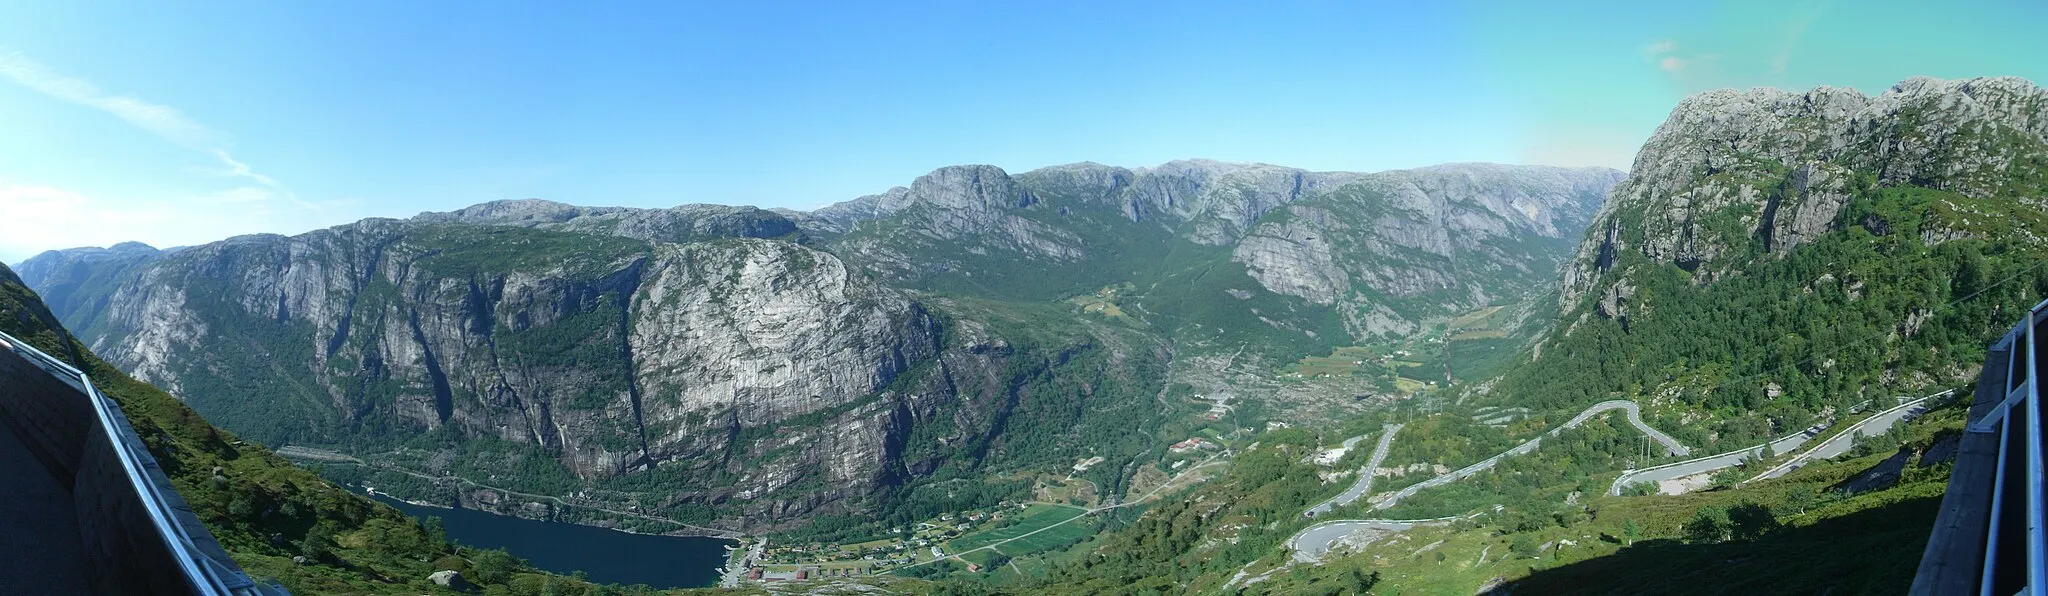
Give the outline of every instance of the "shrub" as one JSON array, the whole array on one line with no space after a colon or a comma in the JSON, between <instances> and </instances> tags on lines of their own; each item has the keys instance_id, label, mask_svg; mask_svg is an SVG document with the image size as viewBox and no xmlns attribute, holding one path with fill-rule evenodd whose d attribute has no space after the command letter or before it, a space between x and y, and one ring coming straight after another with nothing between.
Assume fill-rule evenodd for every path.
<instances>
[{"instance_id":1,"label":"shrub","mask_svg":"<svg viewBox=\"0 0 2048 596\"><path fill-rule=\"evenodd\" d=\"M1726 509L1712 505L1699 508L1691 519L1683 525L1683 535L1689 542L1700 543L1717 543L1727 540L1733 532L1733 524Z\"/></svg>"}]
</instances>

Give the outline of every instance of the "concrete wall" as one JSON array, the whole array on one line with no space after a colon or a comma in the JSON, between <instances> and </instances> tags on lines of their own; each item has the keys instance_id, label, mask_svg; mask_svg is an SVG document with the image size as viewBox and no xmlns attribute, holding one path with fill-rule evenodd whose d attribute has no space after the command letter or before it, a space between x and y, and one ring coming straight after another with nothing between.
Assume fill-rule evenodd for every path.
<instances>
[{"instance_id":1,"label":"concrete wall","mask_svg":"<svg viewBox=\"0 0 2048 596\"><path fill-rule=\"evenodd\" d=\"M43 364L32 355L0 348L0 422L8 425L59 485L70 488L77 527L92 569L94 592L109 594L199 593L178 562L177 551L186 550L232 589L255 589L175 491L117 406L107 403L113 419L112 428L102 422L84 387L67 371ZM168 504L162 512L192 543L189 549L175 546L151 515L151 500L135 483L122 459L122 451L127 451L144 478Z\"/></svg>"}]
</instances>

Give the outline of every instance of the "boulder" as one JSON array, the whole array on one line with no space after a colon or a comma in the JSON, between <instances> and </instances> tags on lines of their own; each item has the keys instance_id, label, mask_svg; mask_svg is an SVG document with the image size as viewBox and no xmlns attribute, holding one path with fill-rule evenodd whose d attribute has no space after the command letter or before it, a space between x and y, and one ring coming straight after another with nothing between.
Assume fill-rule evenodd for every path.
<instances>
[{"instance_id":1,"label":"boulder","mask_svg":"<svg viewBox=\"0 0 2048 596\"><path fill-rule=\"evenodd\" d=\"M474 587L458 571L448 570L436 571L429 576L429 580L439 586L459 591L468 591Z\"/></svg>"}]
</instances>

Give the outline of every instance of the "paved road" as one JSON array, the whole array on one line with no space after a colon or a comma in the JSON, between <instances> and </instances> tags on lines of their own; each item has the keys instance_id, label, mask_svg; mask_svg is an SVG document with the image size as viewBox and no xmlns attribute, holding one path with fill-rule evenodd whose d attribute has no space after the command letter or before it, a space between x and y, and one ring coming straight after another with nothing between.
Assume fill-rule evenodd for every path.
<instances>
[{"instance_id":1,"label":"paved road","mask_svg":"<svg viewBox=\"0 0 2048 596\"><path fill-rule=\"evenodd\" d=\"M1385 428L1369 460L1358 472L1359 477L1351 487L1344 492L1305 511L1304 516L1312 518L1329 512L1335 508L1347 505L1368 494L1375 477L1374 471L1378 469L1388 454L1391 442L1402 424L1391 424ZM1343 445L1348 449L1354 446L1363 436L1348 439Z\"/></svg>"},{"instance_id":2,"label":"paved road","mask_svg":"<svg viewBox=\"0 0 2048 596\"><path fill-rule=\"evenodd\" d=\"M1745 482L1776 478L1817 460L1830 459L1848 452L1853 446L1853 437L1859 433L1870 435L1882 434L1897 424L1915 417L1926 411L1926 402L1931 396L1916 399L1876 414L1852 425L1840 433L1824 441L1818 446Z\"/></svg>"},{"instance_id":3,"label":"paved road","mask_svg":"<svg viewBox=\"0 0 2048 596\"><path fill-rule=\"evenodd\" d=\"M1664 446L1671 454L1683 456L1689 453L1689 449L1663 433L1655 430L1641 421L1638 404L1625 400L1610 400L1593 405L1556 429L1525 442L1502 453L1444 475L1438 476L1395 492L1374 506L1374 510L1383 510L1420 491L1457 481L1488 469L1506 457L1529 453L1539 447L1543 438L1580 425L1601 413L1617 409L1625 410L1629 423Z\"/></svg>"},{"instance_id":4,"label":"paved road","mask_svg":"<svg viewBox=\"0 0 2048 596\"><path fill-rule=\"evenodd\" d=\"M1165 490L1176 485L1180 480L1189 476L1199 469L1210 465L1220 458L1230 455L1232 451L1226 450L1209 457L1194 465L1188 467L1165 483L1137 499L1116 504L1084 509L1077 515L1035 530L977 548L945 555L944 558L936 558L891 569L887 572L892 573L937 562L946 559L950 559L965 562L961 557L978 551L991 550L1010 542L1023 539L1098 512L1136 505L1152 500Z\"/></svg>"},{"instance_id":5,"label":"paved road","mask_svg":"<svg viewBox=\"0 0 2048 596\"><path fill-rule=\"evenodd\" d=\"M1649 426L1641 419L1639 406L1635 402L1624 400L1613 400L1596 404L1559 429L1577 426L1601 412L1614 409L1624 409L1628 423L1665 447L1669 454L1682 457L1690 454L1690 449L1668 435Z\"/></svg>"},{"instance_id":6,"label":"paved road","mask_svg":"<svg viewBox=\"0 0 2048 596\"><path fill-rule=\"evenodd\" d=\"M1326 522L1306 528L1288 541L1288 546L1294 553L1296 561L1314 562L1334 547L1339 540L1359 531L1372 530L1393 532L1402 531L1420 525L1443 525L1456 518L1444 518L1432 520L1350 520Z\"/></svg>"},{"instance_id":7,"label":"paved road","mask_svg":"<svg viewBox=\"0 0 2048 596\"><path fill-rule=\"evenodd\" d=\"M694 525L663 517L634 512L617 510L586 503L572 503L558 496L521 492L483 484L458 476L433 476L394 465L369 462L350 455L328 450L290 445L286 445L273 452L286 458L327 462L347 462L377 469L400 473L431 482L456 482L496 492L539 500L549 500L562 507L573 507L667 523L702 532L707 536L731 539L747 537L738 531Z\"/></svg>"},{"instance_id":8,"label":"paved road","mask_svg":"<svg viewBox=\"0 0 2048 596\"><path fill-rule=\"evenodd\" d=\"M1642 422L1637 404L1626 400L1612 400L1593 405L1558 428L1485 460L1397 491L1375 506L1375 510L1387 509L1403 499L1425 489L1450 483L1491 467L1503 458L1527 453L1539 447L1543 436L1549 436L1568 428L1576 427L1602 413L1618 409L1625 410L1630 424L1664 445L1673 454L1684 455L1690 450L1667 435L1648 426ZM1432 520L1343 520L1320 523L1303 530L1289 540L1288 545L1298 561L1314 561L1328 551L1339 540L1355 532L1366 530L1401 531L1420 525L1433 525L1447 523L1454 518L1440 518ZM1388 429L1378 445L1368 469L1378 468L1399 425ZM1345 495L1356 491L1362 496L1369 487L1369 480L1364 480ZM1305 513L1311 517L1315 514L1328 511L1327 502ZM1352 496L1345 504L1358 497Z\"/></svg>"},{"instance_id":9,"label":"paved road","mask_svg":"<svg viewBox=\"0 0 2048 596\"><path fill-rule=\"evenodd\" d=\"M728 555L728 563L721 575L720 587L730 589L739 587L748 570L757 564L765 554L765 548L767 543L765 539L757 539L753 544L749 545L745 552L733 552Z\"/></svg>"},{"instance_id":10,"label":"paved road","mask_svg":"<svg viewBox=\"0 0 2048 596\"><path fill-rule=\"evenodd\" d=\"M1609 495L1619 495L1622 489L1630 485L1643 482L1656 483L1714 471L1739 464L1746 459L1759 455L1763 445L1751 447L1713 456L1624 473L1610 486ZM1791 453L1824 430L1820 427L1812 427L1800 432L1770 442L1773 454Z\"/></svg>"}]
</instances>

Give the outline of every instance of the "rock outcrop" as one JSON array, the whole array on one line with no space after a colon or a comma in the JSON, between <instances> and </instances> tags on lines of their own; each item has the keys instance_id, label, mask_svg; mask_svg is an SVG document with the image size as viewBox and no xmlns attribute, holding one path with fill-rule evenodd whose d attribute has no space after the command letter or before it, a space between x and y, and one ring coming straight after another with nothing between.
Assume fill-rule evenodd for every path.
<instances>
[{"instance_id":1,"label":"rock outcrop","mask_svg":"<svg viewBox=\"0 0 2048 596\"><path fill-rule=\"evenodd\" d=\"M340 445L362 453L380 453L428 436L456 437L473 446L430 455L434 469L528 470L497 481L517 482L554 465L590 483L644 473L666 488L665 503L716 506L733 524L782 523L819 508L845 510L882 489L912 482L947 462L1001 455L1008 409L1031 404L1030 378L1052 383L1086 354L1107 350L1126 365L1165 357L1083 335L1022 351L978 320L946 324L920 300L851 270L833 254L785 240L736 237L676 244L555 230L596 218L630 222L646 213L589 213L524 202L410 220L375 220L294 236L247 236L124 264L83 316L97 322L82 339L137 376L182 396L209 417L267 444ZM1065 420L1046 427L1078 429Z\"/></svg>"},{"instance_id":2,"label":"rock outcrop","mask_svg":"<svg viewBox=\"0 0 2048 596\"><path fill-rule=\"evenodd\" d=\"M1251 276L1235 293L1257 289L1302 300L1343 320L1339 342L1412 332L1424 318L1452 313L1545 286L1621 172L1605 169L1459 164L1381 173L1315 172L1269 165L1187 160L1137 170L1087 163L1057 166L1011 175L991 166L946 167L910 185L797 216L799 223L833 239L828 246L861 267L899 284L1015 296L1054 297L1125 282L1153 285L1148 274L1237 263ZM1248 311L1243 318L1289 328L1315 326ZM1014 279L1058 279L1054 284L1005 285ZM1232 329L1233 322L1209 320L1198 323Z\"/></svg>"},{"instance_id":3,"label":"rock outcrop","mask_svg":"<svg viewBox=\"0 0 2048 596\"><path fill-rule=\"evenodd\" d=\"M491 201L449 213L421 213L412 221L513 226L613 235L651 242L685 243L732 237L796 239L799 234L797 224L785 215L753 207L700 204L684 205L666 209L651 209L608 207L581 207L535 199Z\"/></svg>"},{"instance_id":4,"label":"rock outcrop","mask_svg":"<svg viewBox=\"0 0 2048 596\"><path fill-rule=\"evenodd\" d=\"M1352 337L1390 336L1414 332L1418 319L1413 313L1455 312L1498 301L1550 281L1572 235L1582 232L1607 190L1622 174L1612 170L1515 167L1486 164L1458 164L1367 175L1339 189L1290 203L1261 218L1235 247L1231 257L1267 290L1338 308Z\"/></svg>"},{"instance_id":5,"label":"rock outcrop","mask_svg":"<svg viewBox=\"0 0 2048 596\"><path fill-rule=\"evenodd\" d=\"M1609 273L1627 254L1687 268L1705 282L1727 273L1725 256L1749 251L1779 255L1842 225L1842 210L1859 190L1890 186L1918 186L1980 198L2008 196L2037 202L2041 198L2011 185L2048 169L2048 92L2023 79L2006 77L1959 80L1909 79L1872 98L1845 88L1823 87L1802 93L1765 89L1715 91L1684 99L1641 149L1631 172L1594 219L1591 232L1565 270L1563 304L1570 309L1611 281ZM1957 229L1922 230L1933 241L1968 233Z\"/></svg>"}]
</instances>

